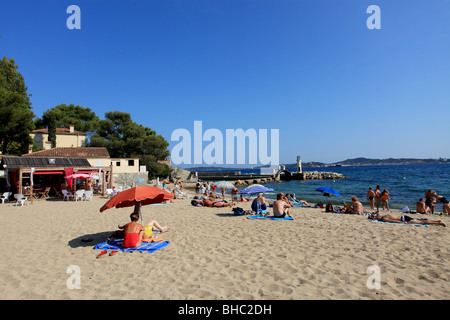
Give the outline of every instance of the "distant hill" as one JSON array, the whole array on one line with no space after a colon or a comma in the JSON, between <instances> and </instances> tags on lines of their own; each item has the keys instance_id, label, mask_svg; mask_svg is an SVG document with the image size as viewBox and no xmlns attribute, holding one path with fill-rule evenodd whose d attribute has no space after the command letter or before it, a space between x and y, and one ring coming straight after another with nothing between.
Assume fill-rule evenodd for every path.
<instances>
[{"instance_id":1,"label":"distant hill","mask_svg":"<svg viewBox=\"0 0 450 320\"><path fill-rule=\"evenodd\" d=\"M397 165L420 164L441 164L450 163L450 159L441 158L437 159L425 159L405 158L393 159L395 158L381 159L372 159L361 157L357 157L359 158L349 159L333 163L313 162L302 162L302 168L317 167L324 167L347 166L354 166L377 165ZM249 169L250 168L235 168L213 167L192 167L185 170L196 171L211 171L215 172L222 171L237 171ZM292 170L292 168L296 168L296 163L289 164L285 164L285 166L288 170ZM255 169L266 167L264 166L255 167Z\"/></svg>"},{"instance_id":2,"label":"distant hill","mask_svg":"<svg viewBox=\"0 0 450 320\"><path fill-rule=\"evenodd\" d=\"M418 164L427 164L446 163L450 163L447 159L423 159L405 158L393 159L395 158L381 159L370 159L361 157L359 158L350 159L339 162L335 164L348 165L395 165Z\"/></svg>"},{"instance_id":3,"label":"distant hill","mask_svg":"<svg viewBox=\"0 0 450 320\"><path fill-rule=\"evenodd\" d=\"M405 158L393 159L395 158L381 159L372 159L361 157L357 158L351 159L346 160L328 164L319 162L310 162L302 163L302 167L318 167L341 166L353 166L376 165L397 165L420 164L431 164L446 163L450 163L449 159L440 158L438 159L425 159ZM294 167L297 165L294 163L292 164L286 165L286 167Z\"/></svg>"}]
</instances>

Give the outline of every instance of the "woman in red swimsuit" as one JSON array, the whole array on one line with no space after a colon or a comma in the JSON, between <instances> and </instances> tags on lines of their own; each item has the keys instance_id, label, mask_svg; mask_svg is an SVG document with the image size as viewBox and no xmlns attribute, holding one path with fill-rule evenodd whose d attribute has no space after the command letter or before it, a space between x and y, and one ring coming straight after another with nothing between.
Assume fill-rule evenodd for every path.
<instances>
[{"instance_id":1,"label":"woman in red swimsuit","mask_svg":"<svg viewBox=\"0 0 450 320\"><path fill-rule=\"evenodd\" d=\"M127 248L131 248L140 246L142 242L148 242L150 238L145 234L145 227L136 222L139 220L139 214L134 212L130 216L131 222L123 226L117 226L121 229L123 229L124 235L124 239L122 247ZM162 232L166 232L169 231L168 226L161 226L154 220L150 222L150 224L154 230L158 229Z\"/></svg>"},{"instance_id":2,"label":"woman in red swimsuit","mask_svg":"<svg viewBox=\"0 0 450 320\"><path fill-rule=\"evenodd\" d=\"M145 229L142 225L137 222L139 218L139 214L133 212L130 216L131 222L123 226L119 226L119 228L124 230L124 235L123 248L129 248L136 247L141 245L143 237L145 233Z\"/></svg>"}]
</instances>

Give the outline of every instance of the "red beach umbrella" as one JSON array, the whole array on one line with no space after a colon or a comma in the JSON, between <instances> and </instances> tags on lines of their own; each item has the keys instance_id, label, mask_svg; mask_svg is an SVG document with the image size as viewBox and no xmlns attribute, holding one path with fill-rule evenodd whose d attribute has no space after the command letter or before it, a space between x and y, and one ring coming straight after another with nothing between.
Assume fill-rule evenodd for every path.
<instances>
[{"instance_id":1,"label":"red beach umbrella","mask_svg":"<svg viewBox=\"0 0 450 320\"><path fill-rule=\"evenodd\" d=\"M166 191L157 187L147 186L138 186L123 191L118 193L105 204L100 208L100 212L114 207L119 208L135 206L135 212L138 212L140 215L140 209L141 205L147 205L152 204L161 203L167 200L173 199L173 194ZM142 214L141 219L142 221Z\"/></svg>"}]
</instances>

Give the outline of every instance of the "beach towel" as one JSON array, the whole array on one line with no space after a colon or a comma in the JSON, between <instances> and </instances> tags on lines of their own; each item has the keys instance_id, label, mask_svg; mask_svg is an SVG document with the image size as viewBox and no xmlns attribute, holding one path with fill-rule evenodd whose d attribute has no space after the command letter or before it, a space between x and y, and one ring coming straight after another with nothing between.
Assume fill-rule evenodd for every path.
<instances>
[{"instance_id":1,"label":"beach towel","mask_svg":"<svg viewBox=\"0 0 450 320\"><path fill-rule=\"evenodd\" d=\"M104 250L118 251L127 252L134 252L134 251L151 253L165 247L169 244L169 241L160 241L148 243L144 241L139 247L129 248L122 248L123 239L113 239L108 242L98 243L93 249Z\"/></svg>"},{"instance_id":2,"label":"beach towel","mask_svg":"<svg viewBox=\"0 0 450 320\"><path fill-rule=\"evenodd\" d=\"M267 216L251 215L252 216L247 216L248 219L262 219L279 220L293 220L295 219L291 216L287 216L283 218L279 218L272 216Z\"/></svg>"},{"instance_id":3,"label":"beach towel","mask_svg":"<svg viewBox=\"0 0 450 320\"><path fill-rule=\"evenodd\" d=\"M429 227L429 225L425 225L412 223L399 223L391 222L387 222L376 220L372 220L372 222L383 223L399 225L407 225L422 226Z\"/></svg>"}]
</instances>

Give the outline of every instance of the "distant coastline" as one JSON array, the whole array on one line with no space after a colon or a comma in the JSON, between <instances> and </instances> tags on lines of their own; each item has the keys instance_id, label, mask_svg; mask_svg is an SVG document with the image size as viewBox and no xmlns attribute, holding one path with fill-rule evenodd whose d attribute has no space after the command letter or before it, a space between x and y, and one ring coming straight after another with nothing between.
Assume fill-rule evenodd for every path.
<instances>
[{"instance_id":1,"label":"distant coastline","mask_svg":"<svg viewBox=\"0 0 450 320\"><path fill-rule=\"evenodd\" d=\"M328 167L355 166L367 166L390 165L400 165L423 164L450 164L450 159L445 158L433 159L397 158L379 159L372 159L360 157L359 158L349 159L333 163L325 163L312 161L310 162L302 162L302 167L305 168ZM247 168L215 167L205 167L195 167L187 168L184 170L195 171L231 171L248 170L251 168ZM296 168L296 163L292 163L290 164L284 164L287 169ZM251 169L258 169L263 168L268 166L258 166Z\"/></svg>"}]
</instances>

